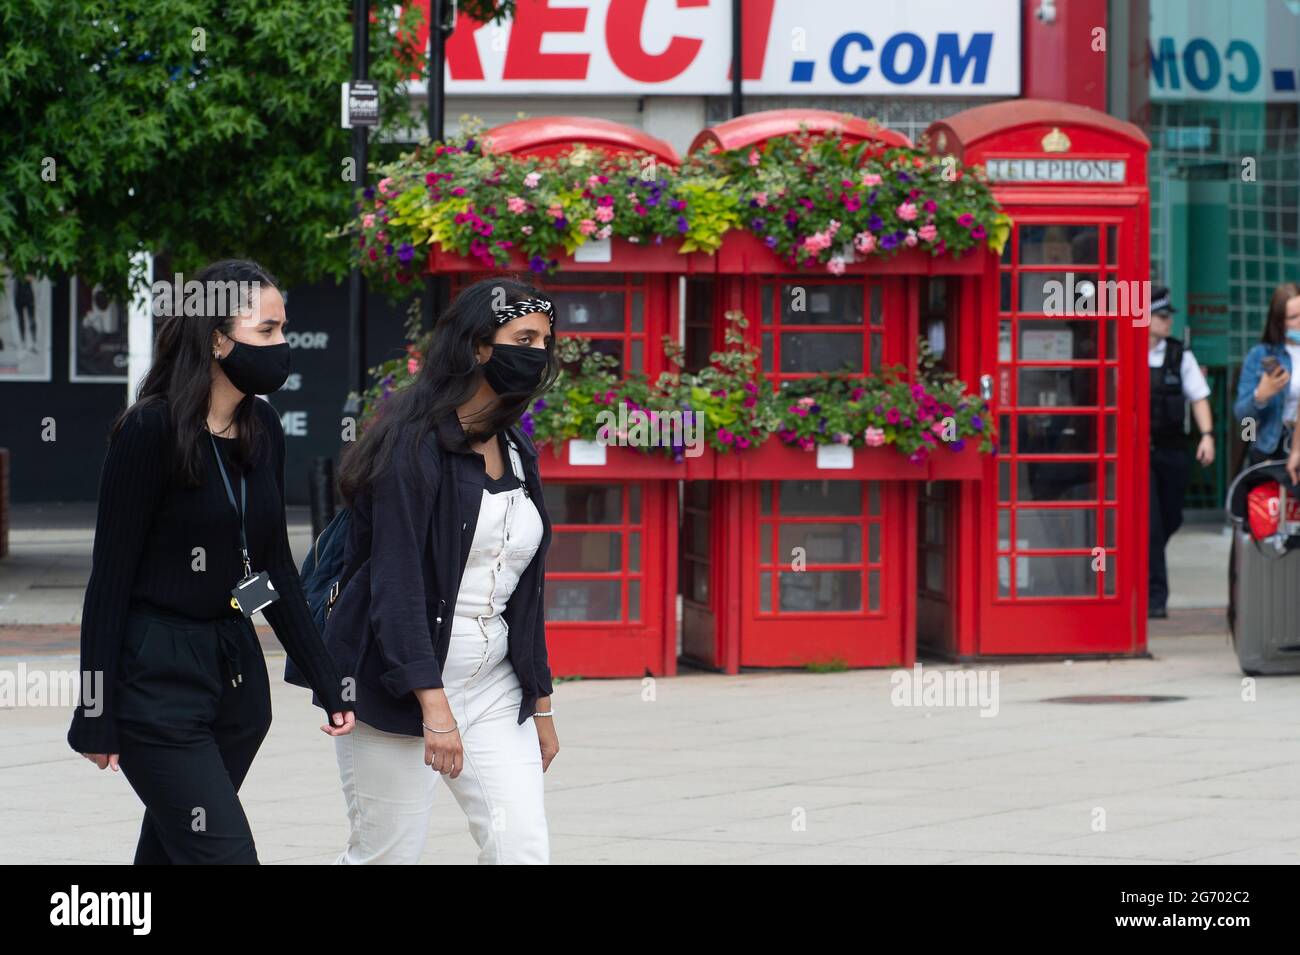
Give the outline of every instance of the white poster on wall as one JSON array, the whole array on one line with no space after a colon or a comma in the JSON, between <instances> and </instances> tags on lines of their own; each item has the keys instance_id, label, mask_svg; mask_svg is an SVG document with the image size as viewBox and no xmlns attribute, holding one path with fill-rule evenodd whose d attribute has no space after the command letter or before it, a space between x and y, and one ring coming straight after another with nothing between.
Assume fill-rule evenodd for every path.
<instances>
[{"instance_id":1,"label":"white poster on wall","mask_svg":"<svg viewBox=\"0 0 1300 955\"><path fill-rule=\"evenodd\" d=\"M48 382L52 380L52 282L47 279L40 279L32 275L14 275L0 268L0 381L33 381Z\"/></svg>"},{"instance_id":2,"label":"white poster on wall","mask_svg":"<svg viewBox=\"0 0 1300 955\"><path fill-rule=\"evenodd\" d=\"M75 382L93 382L126 383L128 371L128 340L124 309L99 285L92 286L73 277L70 281L70 319L69 380Z\"/></svg>"}]
</instances>

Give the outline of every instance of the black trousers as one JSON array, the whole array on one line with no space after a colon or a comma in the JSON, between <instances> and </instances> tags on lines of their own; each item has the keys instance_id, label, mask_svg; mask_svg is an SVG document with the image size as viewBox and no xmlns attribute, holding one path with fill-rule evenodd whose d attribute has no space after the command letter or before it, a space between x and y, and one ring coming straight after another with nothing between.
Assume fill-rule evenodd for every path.
<instances>
[{"instance_id":1,"label":"black trousers","mask_svg":"<svg viewBox=\"0 0 1300 955\"><path fill-rule=\"evenodd\" d=\"M1186 486L1190 473L1191 457L1186 448L1153 448L1150 452L1149 499L1149 542L1148 607L1153 608L1165 608L1168 597L1168 587L1165 551L1168 541L1182 524Z\"/></svg>"},{"instance_id":2,"label":"black trousers","mask_svg":"<svg viewBox=\"0 0 1300 955\"><path fill-rule=\"evenodd\" d=\"M260 645L250 621L237 615L217 621L199 621L152 609L132 609L124 639L116 685L116 714L122 772L146 807L134 864L258 864L251 829L237 794L271 723L269 678Z\"/></svg>"}]
</instances>

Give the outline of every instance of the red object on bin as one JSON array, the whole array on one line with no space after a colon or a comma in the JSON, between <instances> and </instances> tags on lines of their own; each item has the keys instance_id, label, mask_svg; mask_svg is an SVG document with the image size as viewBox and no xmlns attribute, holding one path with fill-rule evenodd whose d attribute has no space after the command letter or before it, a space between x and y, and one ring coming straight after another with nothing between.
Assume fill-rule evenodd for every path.
<instances>
[{"instance_id":1,"label":"red object on bin","mask_svg":"<svg viewBox=\"0 0 1300 955\"><path fill-rule=\"evenodd\" d=\"M1252 489L1247 496L1247 517L1252 536L1257 540L1263 540L1277 533L1279 526L1279 511L1280 487L1278 481L1268 481ZM1295 496L1288 496L1287 505L1287 517L1288 523L1300 522L1300 499Z\"/></svg>"}]
</instances>

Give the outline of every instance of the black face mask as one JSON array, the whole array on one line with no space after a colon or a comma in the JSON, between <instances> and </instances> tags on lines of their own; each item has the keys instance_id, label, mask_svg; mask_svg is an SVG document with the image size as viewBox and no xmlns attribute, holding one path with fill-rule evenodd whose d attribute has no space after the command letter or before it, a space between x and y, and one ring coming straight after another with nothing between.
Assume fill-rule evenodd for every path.
<instances>
[{"instance_id":1,"label":"black face mask","mask_svg":"<svg viewBox=\"0 0 1300 955\"><path fill-rule=\"evenodd\" d=\"M286 382L290 369L290 347L287 342L255 346L234 340L234 345L229 354L219 360L220 366L233 385L245 395L265 395L277 391Z\"/></svg>"},{"instance_id":2,"label":"black face mask","mask_svg":"<svg viewBox=\"0 0 1300 955\"><path fill-rule=\"evenodd\" d=\"M545 349L522 345L494 344L491 356L483 365L484 373L489 383L498 396L513 394L530 395L540 385L549 363L549 356Z\"/></svg>"}]
</instances>

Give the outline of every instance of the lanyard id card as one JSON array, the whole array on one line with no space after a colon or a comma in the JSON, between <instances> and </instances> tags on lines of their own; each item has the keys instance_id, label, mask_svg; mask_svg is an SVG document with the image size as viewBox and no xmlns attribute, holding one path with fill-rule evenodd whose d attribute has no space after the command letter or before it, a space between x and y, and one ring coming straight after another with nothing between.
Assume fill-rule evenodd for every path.
<instances>
[{"instance_id":1,"label":"lanyard id card","mask_svg":"<svg viewBox=\"0 0 1300 955\"><path fill-rule=\"evenodd\" d=\"M242 471L240 475L240 503L236 504L232 488L214 438L209 434L228 499L240 519L240 550L245 575L231 591L231 605L247 618L278 600L280 595L275 589L266 571L253 573L247 546L245 524L246 500L246 481Z\"/></svg>"}]
</instances>

